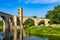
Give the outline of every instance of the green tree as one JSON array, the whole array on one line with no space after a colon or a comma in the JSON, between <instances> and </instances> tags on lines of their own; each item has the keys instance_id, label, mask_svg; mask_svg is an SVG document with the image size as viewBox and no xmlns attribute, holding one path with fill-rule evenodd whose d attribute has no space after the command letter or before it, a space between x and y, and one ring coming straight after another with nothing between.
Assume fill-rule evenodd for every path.
<instances>
[{"instance_id":1,"label":"green tree","mask_svg":"<svg viewBox=\"0 0 60 40\"><path fill-rule=\"evenodd\" d=\"M28 19L22 24L26 27L30 26L28 27L33 26L34 26L34 21L33 20L29 18L30 19Z\"/></svg>"},{"instance_id":2,"label":"green tree","mask_svg":"<svg viewBox=\"0 0 60 40\"><path fill-rule=\"evenodd\" d=\"M37 18L37 16L33 16L33 18Z\"/></svg>"},{"instance_id":3,"label":"green tree","mask_svg":"<svg viewBox=\"0 0 60 40\"><path fill-rule=\"evenodd\" d=\"M58 24L60 24L60 5L56 5L58 6L55 6L53 10L49 10L46 15L46 18L49 18L51 23Z\"/></svg>"},{"instance_id":4,"label":"green tree","mask_svg":"<svg viewBox=\"0 0 60 40\"><path fill-rule=\"evenodd\" d=\"M0 20L0 31L4 30L3 29L3 22L4 21Z\"/></svg>"},{"instance_id":5,"label":"green tree","mask_svg":"<svg viewBox=\"0 0 60 40\"><path fill-rule=\"evenodd\" d=\"M0 20L0 26L3 26L3 22L4 21Z\"/></svg>"}]
</instances>

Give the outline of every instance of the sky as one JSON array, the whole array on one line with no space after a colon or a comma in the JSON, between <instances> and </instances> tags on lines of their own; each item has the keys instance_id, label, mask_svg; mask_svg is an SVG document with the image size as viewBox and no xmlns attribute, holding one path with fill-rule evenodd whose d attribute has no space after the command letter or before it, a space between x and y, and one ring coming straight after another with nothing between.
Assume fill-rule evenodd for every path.
<instances>
[{"instance_id":1,"label":"sky","mask_svg":"<svg viewBox=\"0 0 60 40\"><path fill-rule=\"evenodd\" d=\"M60 5L60 0L0 0L0 11L5 12L9 14L16 15L18 15L18 8L21 7L23 8L23 15L26 16L37 16L38 18L42 17L46 17L44 16L46 15L48 10L53 10L54 8L54 6Z\"/></svg>"}]
</instances>

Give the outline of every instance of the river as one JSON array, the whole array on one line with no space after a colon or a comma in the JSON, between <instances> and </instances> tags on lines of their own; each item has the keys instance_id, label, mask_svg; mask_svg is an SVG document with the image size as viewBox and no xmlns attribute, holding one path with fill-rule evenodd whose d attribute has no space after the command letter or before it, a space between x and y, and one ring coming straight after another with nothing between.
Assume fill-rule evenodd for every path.
<instances>
[{"instance_id":1,"label":"river","mask_svg":"<svg viewBox=\"0 0 60 40\"><path fill-rule=\"evenodd\" d=\"M31 36L23 39L24 40L48 40L48 38L43 38L35 36Z\"/></svg>"},{"instance_id":2,"label":"river","mask_svg":"<svg viewBox=\"0 0 60 40\"><path fill-rule=\"evenodd\" d=\"M49 36L43 35L44 36L40 35L36 36L38 35L31 36L33 35L30 36L22 39L25 40L60 40L60 37L53 36ZM3 39L2 32L0 32L0 40L2 40Z\"/></svg>"},{"instance_id":3,"label":"river","mask_svg":"<svg viewBox=\"0 0 60 40\"><path fill-rule=\"evenodd\" d=\"M37 35L39 36L35 35L37 36L30 36L26 38L22 39L25 40L60 40L60 37L59 36L55 36L49 35L51 36L47 35L49 36L45 35Z\"/></svg>"}]
</instances>

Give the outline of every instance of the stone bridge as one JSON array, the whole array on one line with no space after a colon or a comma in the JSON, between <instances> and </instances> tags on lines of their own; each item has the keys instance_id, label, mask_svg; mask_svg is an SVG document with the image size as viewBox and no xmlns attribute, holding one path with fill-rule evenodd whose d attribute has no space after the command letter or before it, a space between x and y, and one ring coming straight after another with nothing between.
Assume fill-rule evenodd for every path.
<instances>
[{"instance_id":1,"label":"stone bridge","mask_svg":"<svg viewBox=\"0 0 60 40\"><path fill-rule=\"evenodd\" d=\"M45 24L44 22L45 26L49 26L49 23L47 23L51 20L44 18L35 18L24 16L23 17L23 23L30 18L31 19L34 21L35 26L38 26L38 23L42 20L44 20Z\"/></svg>"},{"instance_id":2,"label":"stone bridge","mask_svg":"<svg viewBox=\"0 0 60 40\"><path fill-rule=\"evenodd\" d=\"M3 27L3 32L5 35L6 37L7 33L13 32L14 34L13 40L17 40L17 30L21 31L20 32L20 35L19 36L20 40L22 40L23 35L22 37L23 33L23 24L27 19L31 18L34 22L35 26L38 26L38 23L42 20L46 21L45 22L45 25L48 26L49 24L48 23L49 19L39 18L35 18L23 16L23 12L22 8L19 8L18 11L18 16L11 15L7 13L3 12L0 12L0 16L3 20L3 24L4 22ZM8 37L9 39L9 36Z\"/></svg>"}]
</instances>

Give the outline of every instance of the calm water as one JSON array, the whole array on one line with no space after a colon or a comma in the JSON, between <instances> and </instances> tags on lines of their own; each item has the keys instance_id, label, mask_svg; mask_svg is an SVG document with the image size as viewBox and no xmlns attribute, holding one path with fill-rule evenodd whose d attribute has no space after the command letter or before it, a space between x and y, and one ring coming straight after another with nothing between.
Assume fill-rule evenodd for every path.
<instances>
[{"instance_id":1,"label":"calm water","mask_svg":"<svg viewBox=\"0 0 60 40\"><path fill-rule=\"evenodd\" d=\"M22 39L25 40L60 40L60 37L56 36L49 35L51 36L43 35L33 35L35 36L30 36L26 38Z\"/></svg>"},{"instance_id":2,"label":"calm water","mask_svg":"<svg viewBox=\"0 0 60 40\"><path fill-rule=\"evenodd\" d=\"M31 36L27 38L22 39L25 40L48 40L48 38L42 38L34 36Z\"/></svg>"},{"instance_id":3,"label":"calm water","mask_svg":"<svg viewBox=\"0 0 60 40\"><path fill-rule=\"evenodd\" d=\"M3 34L4 33L0 32L0 40L4 39L3 38Z\"/></svg>"},{"instance_id":4,"label":"calm water","mask_svg":"<svg viewBox=\"0 0 60 40\"><path fill-rule=\"evenodd\" d=\"M32 36L30 36L23 39L24 40L60 40L60 37L50 36L43 35L45 36L39 35L34 36L36 35ZM1 31L0 34L0 40L2 40L3 36Z\"/></svg>"},{"instance_id":5,"label":"calm water","mask_svg":"<svg viewBox=\"0 0 60 40\"><path fill-rule=\"evenodd\" d=\"M24 40L60 40L60 37L52 37L54 36L44 37L46 36L42 37L35 36L31 36L23 39Z\"/></svg>"}]
</instances>

